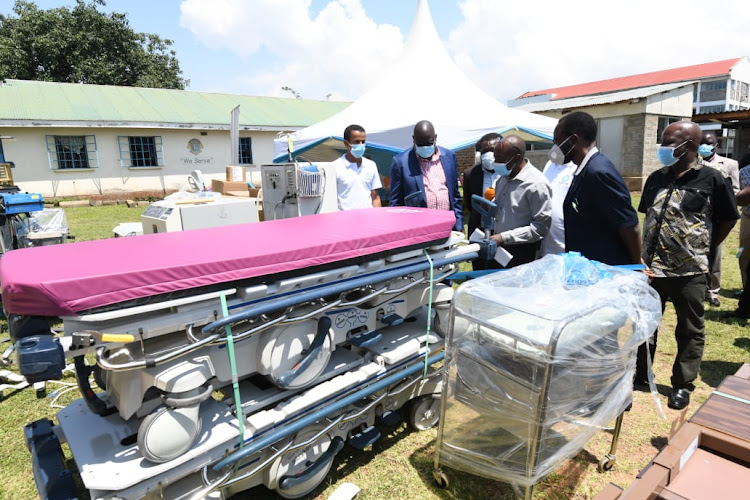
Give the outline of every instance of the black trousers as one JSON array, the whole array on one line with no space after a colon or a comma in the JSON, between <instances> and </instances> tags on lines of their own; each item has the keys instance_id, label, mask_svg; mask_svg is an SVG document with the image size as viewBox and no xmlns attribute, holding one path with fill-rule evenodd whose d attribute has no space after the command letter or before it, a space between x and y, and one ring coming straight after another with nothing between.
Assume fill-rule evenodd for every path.
<instances>
[{"instance_id":1,"label":"black trousers","mask_svg":"<svg viewBox=\"0 0 750 500\"><path fill-rule=\"evenodd\" d=\"M658 293L661 299L663 313L667 299L672 301L676 312L677 322L675 330L675 337L677 345L677 354L673 366L671 382L674 389L686 388L692 391L694 387L693 381L697 378L704 350L705 335L704 306L703 302L707 288L707 278L705 274L683 277L656 278L652 279L651 285ZM647 363L646 342L639 347L636 368L636 379L646 379L647 373ZM656 331L648 346L652 361L656 350L657 333Z\"/></svg>"},{"instance_id":2,"label":"black trousers","mask_svg":"<svg viewBox=\"0 0 750 500\"><path fill-rule=\"evenodd\" d=\"M738 303L738 307L737 311L745 315L750 315L750 280L747 281L744 287ZM750 259L747 264L744 272L746 277L750 277ZM750 253L750 247L746 250Z\"/></svg>"}]
</instances>

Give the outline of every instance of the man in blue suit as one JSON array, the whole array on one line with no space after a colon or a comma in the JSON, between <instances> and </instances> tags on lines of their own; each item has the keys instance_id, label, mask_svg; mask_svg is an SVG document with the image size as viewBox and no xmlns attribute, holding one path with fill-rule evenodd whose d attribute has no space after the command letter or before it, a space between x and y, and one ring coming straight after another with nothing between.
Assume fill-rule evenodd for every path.
<instances>
[{"instance_id":1,"label":"man in blue suit","mask_svg":"<svg viewBox=\"0 0 750 500\"><path fill-rule=\"evenodd\" d=\"M434 125L426 119L415 124L413 135L414 146L393 158L390 173L390 206L426 207L431 209L452 210L456 216L455 230L463 232L462 202L458 186L457 160L455 154L450 150L437 146Z\"/></svg>"}]
</instances>

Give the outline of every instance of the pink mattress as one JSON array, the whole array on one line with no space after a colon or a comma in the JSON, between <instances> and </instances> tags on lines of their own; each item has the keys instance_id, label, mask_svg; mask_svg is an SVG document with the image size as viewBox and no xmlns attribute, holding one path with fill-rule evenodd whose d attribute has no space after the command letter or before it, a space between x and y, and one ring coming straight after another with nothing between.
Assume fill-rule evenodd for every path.
<instances>
[{"instance_id":1,"label":"pink mattress","mask_svg":"<svg viewBox=\"0 0 750 500\"><path fill-rule=\"evenodd\" d=\"M19 315L72 316L91 309L155 295L318 266L445 239L449 236L455 221L453 212L401 207L387 207L322 214L281 220L180 232L138 236L16 250L6 253L0 260L0 278L3 306L6 312Z\"/></svg>"}]
</instances>

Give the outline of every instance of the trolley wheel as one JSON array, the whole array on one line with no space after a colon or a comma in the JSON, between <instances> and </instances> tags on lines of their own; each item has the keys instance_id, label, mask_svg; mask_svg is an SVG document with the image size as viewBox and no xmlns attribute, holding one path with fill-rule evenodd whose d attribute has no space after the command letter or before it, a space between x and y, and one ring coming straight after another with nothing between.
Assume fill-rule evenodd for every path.
<instances>
[{"instance_id":1,"label":"trolley wheel","mask_svg":"<svg viewBox=\"0 0 750 500\"><path fill-rule=\"evenodd\" d=\"M440 414L440 406L441 402L439 398L435 398L431 395L427 395L416 398L409 402L407 417L407 421L410 427L415 430L422 431L427 430L435 426L438 422Z\"/></svg>"},{"instance_id":2,"label":"trolley wheel","mask_svg":"<svg viewBox=\"0 0 750 500\"><path fill-rule=\"evenodd\" d=\"M443 472L443 471L439 469L435 469L433 472L433 477L436 484L439 488L443 489L447 489L449 485L449 481L447 476Z\"/></svg>"},{"instance_id":3,"label":"trolley wheel","mask_svg":"<svg viewBox=\"0 0 750 500\"><path fill-rule=\"evenodd\" d=\"M616 459L614 456L608 455L601 459L598 464L598 471L601 473L610 471L614 466Z\"/></svg>"}]
</instances>

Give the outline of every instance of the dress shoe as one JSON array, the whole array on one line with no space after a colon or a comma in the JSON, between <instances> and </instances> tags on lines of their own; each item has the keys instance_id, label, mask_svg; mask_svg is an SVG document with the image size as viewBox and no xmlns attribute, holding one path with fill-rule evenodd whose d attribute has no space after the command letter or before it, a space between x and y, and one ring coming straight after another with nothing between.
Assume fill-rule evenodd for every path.
<instances>
[{"instance_id":1,"label":"dress shoe","mask_svg":"<svg viewBox=\"0 0 750 500\"><path fill-rule=\"evenodd\" d=\"M718 298L714 297L710 297L708 300L708 303L713 307L720 307L720 302Z\"/></svg>"},{"instance_id":2,"label":"dress shoe","mask_svg":"<svg viewBox=\"0 0 750 500\"><path fill-rule=\"evenodd\" d=\"M673 389L671 394L668 399L668 407L674 409L681 410L685 408L689 404L690 400L690 390L683 388L679 389Z\"/></svg>"}]
</instances>

